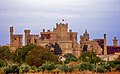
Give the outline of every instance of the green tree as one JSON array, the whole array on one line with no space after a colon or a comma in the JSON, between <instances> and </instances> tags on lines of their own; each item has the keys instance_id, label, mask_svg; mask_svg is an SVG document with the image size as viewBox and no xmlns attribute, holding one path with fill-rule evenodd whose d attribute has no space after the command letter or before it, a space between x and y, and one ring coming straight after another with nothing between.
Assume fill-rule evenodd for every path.
<instances>
[{"instance_id":1,"label":"green tree","mask_svg":"<svg viewBox=\"0 0 120 74\"><path fill-rule=\"evenodd\" d=\"M76 58L75 55L74 55L71 53L67 53L65 55L64 53L64 57L67 59L68 58Z\"/></svg>"},{"instance_id":2,"label":"green tree","mask_svg":"<svg viewBox=\"0 0 120 74\"><path fill-rule=\"evenodd\" d=\"M12 55L13 57L11 50L10 52L10 48L6 46L2 46L1 48L0 46L0 59L5 60L3 61L8 61L12 60Z\"/></svg>"},{"instance_id":3,"label":"green tree","mask_svg":"<svg viewBox=\"0 0 120 74\"><path fill-rule=\"evenodd\" d=\"M77 62L78 59L71 53L67 53L63 56L67 59L63 62L66 64L67 64L72 61L75 62Z\"/></svg>"},{"instance_id":4,"label":"green tree","mask_svg":"<svg viewBox=\"0 0 120 74\"><path fill-rule=\"evenodd\" d=\"M55 42L54 49L54 54L57 55L61 55L62 53L61 47L59 46L57 42Z\"/></svg>"},{"instance_id":5,"label":"green tree","mask_svg":"<svg viewBox=\"0 0 120 74\"><path fill-rule=\"evenodd\" d=\"M94 52L90 52L84 51L81 55L80 59L84 62L95 63L95 64L101 61L102 60L98 57L96 55Z\"/></svg>"},{"instance_id":6,"label":"green tree","mask_svg":"<svg viewBox=\"0 0 120 74\"><path fill-rule=\"evenodd\" d=\"M3 60L0 59L0 67L3 67L7 65L7 63Z\"/></svg>"},{"instance_id":7,"label":"green tree","mask_svg":"<svg viewBox=\"0 0 120 74\"><path fill-rule=\"evenodd\" d=\"M25 57L27 53L31 50L36 47L36 45L30 44L28 45L21 47L23 48L19 48L15 51L14 56L13 60L14 58L14 62L21 63L25 62Z\"/></svg>"},{"instance_id":8,"label":"green tree","mask_svg":"<svg viewBox=\"0 0 120 74\"><path fill-rule=\"evenodd\" d=\"M27 53L25 58L25 62L31 66L35 65L35 66L39 67L40 66L47 61L49 61L57 63L58 61L58 57L55 55L53 55L55 54L46 49L40 46L38 46L34 48Z\"/></svg>"}]
</instances>

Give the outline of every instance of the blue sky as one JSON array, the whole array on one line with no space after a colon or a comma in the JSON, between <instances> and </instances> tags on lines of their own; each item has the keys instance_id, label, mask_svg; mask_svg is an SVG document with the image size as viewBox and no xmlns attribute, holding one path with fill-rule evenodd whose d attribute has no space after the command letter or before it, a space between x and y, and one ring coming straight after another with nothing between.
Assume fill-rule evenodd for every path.
<instances>
[{"instance_id":1,"label":"blue sky","mask_svg":"<svg viewBox=\"0 0 120 74\"><path fill-rule=\"evenodd\" d=\"M69 25L69 29L71 29L78 32L78 40L79 42L79 37L84 33L85 29L87 29L90 35L91 40L92 39L103 38L103 34L106 33L107 35L107 43L108 45L112 45L112 41L115 35L119 41L119 45L120 43L120 29L119 31L120 25L120 0L0 0L0 41L0 45L10 44L9 43L9 28L10 26L14 26L15 30L15 34L23 34L24 36L24 29L31 29L32 32L30 33L35 34L40 34L40 30L41 32L43 28L52 30L55 25L56 22L60 23L62 18L64 18L66 23L67 21ZM24 39L23 42L24 44Z\"/></svg>"}]
</instances>

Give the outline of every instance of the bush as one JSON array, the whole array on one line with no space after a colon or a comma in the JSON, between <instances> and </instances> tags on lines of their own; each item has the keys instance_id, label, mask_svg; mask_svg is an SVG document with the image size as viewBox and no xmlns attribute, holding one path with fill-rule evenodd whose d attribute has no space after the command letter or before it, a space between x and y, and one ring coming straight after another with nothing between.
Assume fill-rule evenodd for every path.
<instances>
[{"instance_id":1,"label":"bush","mask_svg":"<svg viewBox=\"0 0 120 74\"><path fill-rule=\"evenodd\" d=\"M4 68L4 73L7 74L11 73L15 73L19 74L19 70L20 70L19 66L16 64L11 64L13 65L9 65Z\"/></svg>"},{"instance_id":2,"label":"bush","mask_svg":"<svg viewBox=\"0 0 120 74\"><path fill-rule=\"evenodd\" d=\"M0 59L7 61L11 61L13 56L11 52L10 53L10 48L6 46L2 46L1 48L0 46Z\"/></svg>"},{"instance_id":3,"label":"bush","mask_svg":"<svg viewBox=\"0 0 120 74\"><path fill-rule=\"evenodd\" d=\"M30 71L30 66L26 64L23 64L23 66L22 64L20 68L22 73L26 73Z\"/></svg>"},{"instance_id":4,"label":"bush","mask_svg":"<svg viewBox=\"0 0 120 74\"><path fill-rule=\"evenodd\" d=\"M49 62L47 62L43 64L40 68L40 70L44 72L45 70L50 71L54 69L56 69L56 67L55 63L51 62L53 63Z\"/></svg>"},{"instance_id":5,"label":"bush","mask_svg":"<svg viewBox=\"0 0 120 74\"><path fill-rule=\"evenodd\" d=\"M73 70L73 66L71 66L61 65L59 68L60 70L66 73L69 72L71 73Z\"/></svg>"},{"instance_id":6,"label":"bush","mask_svg":"<svg viewBox=\"0 0 120 74\"><path fill-rule=\"evenodd\" d=\"M91 71L94 70L95 66L89 63L82 63L84 64L80 64L78 67L78 70L81 71L87 70Z\"/></svg>"},{"instance_id":7,"label":"bush","mask_svg":"<svg viewBox=\"0 0 120 74\"><path fill-rule=\"evenodd\" d=\"M109 71L111 71L111 66L109 62L100 62L100 66Z\"/></svg>"},{"instance_id":8,"label":"bush","mask_svg":"<svg viewBox=\"0 0 120 74\"><path fill-rule=\"evenodd\" d=\"M58 61L58 56L57 56L53 53L46 49L40 46L37 46L37 47L29 51L26 56L25 61L25 62L31 66L35 66L34 65L37 67L41 66L41 65L47 61L49 61L57 63Z\"/></svg>"},{"instance_id":9,"label":"bush","mask_svg":"<svg viewBox=\"0 0 120 74\"><path fill-rule=\"evenodd\" d=\"M63 62L66 64L68 64L70 62L77 62L77 58L68 58Z\"/></svg>"},{"instance_id":10,"label":"bush","mask_svg":"<svg viewBox=\"0 0 120 74\"><path fill-rule=\"evenodd\" d=\"M6 66L7 64L5 61L0 59L0 67Z\"/></svg>"},{"instance_id":11,"label":"bush","mask_svg":"<svg viewBox=\"0 0 120 74\"><path fill-rule=\"evenodd\" d=\"M103 73L108 71L106 70L108 69L103 68L105 67L100 66L98 67L97 68L97 72Z\"/></svg>"},{"instance_id":12,"label":"bush","mask_svg":"<svg viewBox=\"0 0 120 74\"><path fill-rule=\"evenodd\" d=\"M85 51L80 55L82 56L78 58L84 62L86 62L89 63L87 62L93 63L97 63L101 61L102 60L98 57L96 55L94 52L89 52Z\"/></svg>"},{"instance_id":13,"label":"bush","mask_svg":"<svg viewBox=\"0 0 120 74\"><path fill-rule=\"evenodd\" d=\"M38 71L36 66L32 66L30 71L33 73L37 71Z\"/></svg>"},{"instance_id":14,"label":"bush","mask_svg":"<svg viewBox=\"0 0 120 74\"><path fill-rule=\"evenodd\" d=\"M120 64L115 66L116 71L119 71L120 73Z\"/></svg>"},{"instance_id":15,"label":"bush","mask_svg":"<svg viewBox=\"0 0 120 74\"><path fill-rule=\"evenodd\" d=\"M64 53L64 57L67 59L68 58L76 58L75 55L74 55L71 53L67 53L65 55Z\"/></svg>"}]
</instances>

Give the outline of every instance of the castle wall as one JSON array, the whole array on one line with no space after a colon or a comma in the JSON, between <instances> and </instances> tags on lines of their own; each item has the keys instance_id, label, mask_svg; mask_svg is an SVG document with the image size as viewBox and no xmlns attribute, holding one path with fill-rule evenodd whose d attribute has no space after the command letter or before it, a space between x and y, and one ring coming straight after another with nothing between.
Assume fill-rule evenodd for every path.
<instances>
[{"instance_id":1,"label":"castle wall","mask_svg":"<svg viewBox=\"0 0 120 74\"><path fill-rule=\"evenodd\" d=\"M17 48L21 48L22 46L22 39L23 35L14 35L13 32L13 27L10 27L10 48L13 48L13 51L17 49Z\"/></svg>"},{"instance_id":2,"label":"castle wall","mask_svg":"<svg viewBox=\"0 0 120 74\"><path fill-rule=\"evenodd\" d=\"M68 24L66 23L67 24L59 23L61 24L56 24L56 29L53 31L56 33L57 37L58 40L62 41L67 40L68 34L67 35L68 31L67 33L68 28Z\"/></svg>"}]
</instances>

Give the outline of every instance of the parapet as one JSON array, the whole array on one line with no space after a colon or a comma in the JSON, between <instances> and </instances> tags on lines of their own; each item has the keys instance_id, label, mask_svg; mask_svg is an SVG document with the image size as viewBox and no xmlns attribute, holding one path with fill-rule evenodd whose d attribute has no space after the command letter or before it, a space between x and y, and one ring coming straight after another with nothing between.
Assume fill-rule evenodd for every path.
<instances>
[{"instance_id":1,"label":"parapet","mask_svg":"<svg viewBox=\"0 0 120 74\"><path fill-rule=\"evenodd\" d=\"M30 30L24 30L25 33L30 33Z\"/></svg>"},{"instance_id":2,"label":"parapet","mask_svg":"<svg viewBox=\"0 0 120 74\"><path fill-rule=\"evenodd\" d=\"M64 27L68 28L68 23L56 23L56 28L61 26Z\"/></svg>"},{"instance_id":3,"label":"parapet","mask_svg":"<svg viewBox=\"0 0 120 74\"><path fill-rule=\"evenodd\" d=\"M39 35L35 34L33 34L29 36L39 37Z\"/></svg>"},{"instance_id":4,"label":"parapet","mask_svg":"<svg viewBox=\"0 0 120 74\"><path fill-rule=\"evenodd\" d=\"M23 35L21 34L15 34L14 37L23 37Z\"/></svg>"}]
</instances>

